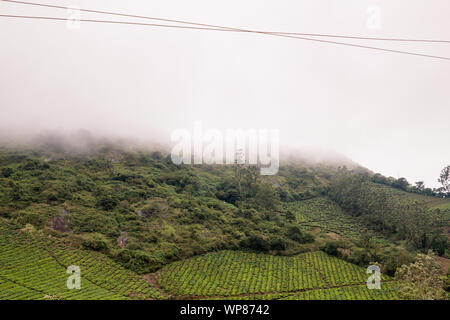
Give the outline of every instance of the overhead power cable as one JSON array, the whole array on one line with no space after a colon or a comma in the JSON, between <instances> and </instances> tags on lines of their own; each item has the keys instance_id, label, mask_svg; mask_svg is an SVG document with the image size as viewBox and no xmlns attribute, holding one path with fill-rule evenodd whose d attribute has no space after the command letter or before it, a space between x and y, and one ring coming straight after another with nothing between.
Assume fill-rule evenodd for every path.
<instances>
[{"instance_id":1,"label":"overhead power cable","mask_svg":"<svg viewBox=\"0 0 450 320\"><path fill-rule=\"evenodd\" d=\"M214 25L195 22L188 21L154 17L106 11L78 8L79 12L84 12L117 16L133 18L146 19L174 23L194 25L204 27L222 29L244 32L252 32L270 34L300 36L306 36L329 37L350 39L363 40L389 41L410 42L446 43L450 43L450 40L436 39L424 39L402 38L372 37L346 35L311 33L291 32L275 31L253 30L244 29L225 26ZM48 4L11 0L0 0L0 1L20 4L68 10L66 9L74 9L66 6L61 6Z\"/></svg>"},{"instance_id":2,"label":"overhead power cable","mask_svg":"<svg viewBox=\"0 0 450 320\"><path fill-rule=\"evenodd\" d=\"M147 26L173 28L191 29L202 30L223 31L242 32L262 34L290 38L333 44L354 47L369 49L388 52L424 57L445 60L450 60L448 57L424 54L413 52L382 48L335 41L294 36L283 34L268 33L260 31L229 28L218 26L214 28L210 27L192 27L172 25L153 24L145 23L121 21L84 19L79 19L78 21L99 23L122 24ZM4 15L0 15L0 17L16 18L31 19L52 20L67 21L67 18L52 17L34 16ZM16 1L4 0L0 0L1 1L20 3L27 4L33 4ZM70 7L63 7L57 6L58 8L71 9ZM81 9L85 11L93 12L94 10ZM97 13L112 14L104 12L95 11ZM124 14L112 13L115 15L122 15ZM161 20L169 20L167 19L154 18ZM170 20L176 23L177 20ZM52 5L43 5L47 7ZM205 24L196 24L200 26ZM139 17L138 15L133 17Z\"/></svg>"},{"instance_id":3,"label":"overhead power cable","mask_svg":"<svg viewBox=\"0 0 450 320\"><path fill-rule=\"evenodd\" d=\"M280 36L289 38L305 40L339 45L362 48L375 50L395 53L432 58L444 60L450 60L450 58L441 56L430 55L406 51L395 50L391 49L367 46L348 43L317 39L284 35L280 35ZM200 30L221 31L226 32L234 32L233 30L229 30L213 28L200 27L182 26L172 25L154 24L122 21L106 20L80 19L76 20L82 22L99 23L116 24L129 25L148 26L152 27L175 28L187 29ZM32 19L45 20L68 21L67 18L54 17L34 16L6 15L0 15L0 17L11 18ZM245 32L252 33L259 33L261 32L247 31Z\"/></svg>"}]
</instances>

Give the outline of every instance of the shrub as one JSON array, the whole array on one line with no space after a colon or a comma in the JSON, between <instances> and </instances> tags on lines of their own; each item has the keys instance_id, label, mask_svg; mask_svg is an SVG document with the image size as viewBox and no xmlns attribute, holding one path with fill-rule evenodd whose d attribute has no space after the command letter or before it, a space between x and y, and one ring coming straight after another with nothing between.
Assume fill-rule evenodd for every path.
<instances>
[{"instance_id":1,"label":"shrub","mask_svg":"<svg viewBox=\"0 0 450 320\"><path fill-rule=\"evenodd\" d=\"M2 176L6 178L10 177L13 173L14 172L12 168L6 167L7 168L2 168L1 173Z\"/></svg>"},{"instance_id":2,"label":"shrub","mask_svg":"<svg viewBox=\"0 0 450 320\"><path fill-rule=\"evenodd\" d=\"M153 272L162 267L166 261L162 258L154 254L149 253L142 250L131 251L127 249L123 249L118 252L116 258L127 268L141 274Z\"/></svg>"},{"instance_id":3,"label":"shrub","mask_svg":"<svg viewBox=\"0 0 450 320\"><path fill-rule=\"evenodd\" d=\"M34 170L39 168L39 162L35 160L28 160L23 166L22 164L22 169L25 170L29 171L30 170Z\"/></svg>"},{"instance_id":4,"label":"shrub","mask_svg":"<svg viewBox=\"0 0 450 320\"><path fill-rule=\"evenodd\" d=\"M276 238L272 238L270 241L270 249L272 250L276 250L281 251L286 249L287 247L287 242L281 238L277 237Z\"/></svg>"},{"instance_id":5,"label":"shrub","mask_svg":"<svg viewBox=\"0 0 450 320\"><path fill-rule=\"evenodd\" d=\"M109 246L106 240L102 234L94 233L90 235L82 242L82 247L85 249L97 251L105 253L109 251Z\"/></svg>"},{"instance_id":6,"label":"shrub","mask_svg":"<svg viewBox=\"0 0 450 320\"><path fill-rule=\"evenodd\" d=\"M338 246L337 243L333 242L326 242L326 243L321 249L321 250L330 255L334 256L338 256L339 254Z\"/></svg>"},{"instance_id":7,"label":"shrub","mask_svg":"<svg viewBox=\"0 0 450 320\"><path fill-rule=\"evenodd\" d=\"M310 234L309 233L303 234L298 226L292 226L288 228L287 233L287 237L292 240L303 244L306 243L312 242L314 241L314 237Z\"/></svg>"},{"instance_id":8,"label":"shrub","mask_svg":"<svg viewBox=\"0 0 450 320\"><path fill-rule=\"evenodd\" d=\"M266 252L270 249L270 245L268 241L259 236L253 235L244 240L241 241L241 245L242 247L251 249L257 251L262 252Z\"/></svg>"},{"instance_id":9,"label":"shrub","mask_svg":"<svg viewBox=\"0 0 450 320\"><path fill-rule=\"evenodd\" d=\"M26 225L29 224L39 228L43 227L45 223L44 218L41 214L33 212L22 212L18 214L17 218L17 222L22 225Z\"/></svg>"},{"instance_id":10,"label":"shrub","mask_svg":"<svg viewBox=\"0 0 450 320\"><path fill-rule=\"evenodd\" d=\"M107 196L100 198L98 201L98 206L99 206L105 210L107 211L112 210L119 204L119 200L112 196Z\"/></svg>"}]
</instances>

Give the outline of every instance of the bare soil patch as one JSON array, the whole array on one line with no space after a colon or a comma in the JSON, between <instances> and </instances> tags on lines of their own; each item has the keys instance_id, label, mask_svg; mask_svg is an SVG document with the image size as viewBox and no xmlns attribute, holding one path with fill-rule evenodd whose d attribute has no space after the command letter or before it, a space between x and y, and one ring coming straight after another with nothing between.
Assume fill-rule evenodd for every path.
<instances>
[{"instance_id":1,"label":"bare soil patch","mask_svg":"<svg viewBox=\"0 0 450 320\"><path fill-rule=\"evenodd\" d=\"M438 262L441 266L443 274L446 275L449 269L450 263L450 259L449 259L442 257L438 257L440 256L436 257L436 258Z\"/></svg>"}]
</instances>

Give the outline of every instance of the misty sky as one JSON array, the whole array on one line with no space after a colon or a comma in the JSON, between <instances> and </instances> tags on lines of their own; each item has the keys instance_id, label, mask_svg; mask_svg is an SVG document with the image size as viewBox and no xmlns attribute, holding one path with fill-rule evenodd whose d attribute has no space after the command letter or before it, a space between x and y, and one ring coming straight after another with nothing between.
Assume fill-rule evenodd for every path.
<instances>
[{"instance_id":1,"label":"misty sky","mask_svg":"<svg viewBox=\"0 0 450 320\"><path fill-rule=\"evenodd\" d=\"M35 130L84 128L99 133L139 137L145 140L159 139L168 140L171 132L177 128L192 129L195 120L202 120L204 128L274 128L280 130L280 144L295 147L316 147L339 152L371 170L396 177L404 176L411 182L424 179L428 186L437 186L437 178L442 167L450 163L450 61L432 59L255 34L184 30L118 25L82 23L79 30L69 30L63 21L36 21L0 18L0 128L9 131L35 132ZM307 1L289 0L266 1L260 0L177 0L141 1L97 0L81 1L29 0L31 1L184 20L242 28L280 31L345 34L379 37L433 38L450 39L450 0L391 0L381 1L349 0L339 1L311 0ZM362 44L450 57L450 44L403 43L358 41ZM0 14L31 15L67 17L66 10L42 8L0 2ZM367 25L367 8L375 5L381 9L380 29L370 29ZM84 19L126 20L130 19L82 13Z\"/></svg>"}]
</instances>

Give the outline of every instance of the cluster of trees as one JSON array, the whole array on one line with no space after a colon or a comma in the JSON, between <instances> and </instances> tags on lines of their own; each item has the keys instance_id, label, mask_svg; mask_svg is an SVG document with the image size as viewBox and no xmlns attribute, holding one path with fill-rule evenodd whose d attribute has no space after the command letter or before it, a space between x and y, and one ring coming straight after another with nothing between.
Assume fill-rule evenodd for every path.
<instances>
[{"instance_id":1,"label":"cluster of trees","mask_svg":"<svg viewBox=\"0 0 450 320\"><path fill-rule=\"evenodd\" d=\"M277 190L268 182L261 181L261 177L259 174L259 168L256 166L237 165L234 168L234 175L225 179L218 185L216 195L218 199L223 200L229 203L239 206L245 203L245 207L250 207L270 213L277 209L277 208L280 203L280 196Z\"/></svg>"},{"instance_id":2,"label":"cluster of trees","mask_svg":"<svg viewBox=\"0 0 450 320\"><path fill-rule=\"evenodd\" d=\"M450 165L443 168L437 181L442 184L442 187L436 188L429 188L425 186L424 181L417 181L413 186L403 177L396 179L392 177L386 177L378 173L374 174L370 179L373 182L390 186L397 189L409 192L430 196L434 196L443 198L446 197L450 197Z\"/></svg>"},{"instance_id":3,"label":"cluster of trees","mask_svg":"<svg viewBox=\"0 0 450 320\"><path fill-rule=\"evenodd\" d=\"M320 249L330 255L336 256L340 258L363 267L373 264L379 264L384 275L394 276L397 269L403 265L412 262L412 254L404 248L400 246L384 246L375 239L368 230L362 230L360 238L354 242L350 243L340 240L328 240L322 245Z\"/></svg>"},{"instance_id":4,"label":"cluster of trees","mask_svg":"<svg viewBox=\"0 0 450 320\"><path fill-rule=\"evenodd\" d=\"M330 185L329 192L329 196L341 206L345 210L356 216L362 216L370 224L372 228L387 235L395 235L401 239L405 239L416 248L425 250L432 249L443 255L448 245L447 240L442 233L442 225L437 213L428 209L425 204L417 201L407 200L404 201L390 194L388 190L371 182L366 176L350 172L346 170L342 170L336 176Z\"/></svg>"},{"instance_id":5,"label":"cluster of trees","mask_svg":"<svg viewBox=\"0 0 450 320\"><path fill-rule=\"evenodd\" d=\"M244 165L236 164L233 168L233 175L228 176L219 183L217 187L216 197L237 207L241 216L250 220L248 223L254 223L258 221L258 217L262 217L264 221L258 224L266 230L270 229L268 222L274 222L279 226L283 226L281 233L268 233L256 234L250 231L245 238L240 241L239 246L245 248L261 252L276 251L280 252L285 250L289 247L289 243L295 242L301 244L313 242L314 238L311 234L302 232L299 227L292 224L296 217L288 212L283 220L279 214L282 211L281 206L280 188L275 188L270 181L264 181L257 166Z\"/></svg>"},{"instance_id":6,"label":"cluster of trees","mask_svg":"<svg viewBox=\"0 0 450 320\"><path fill-rule=\"evenodd\" d=\"M400 287L399 294L401 299L410 300L435 300L448 299L448 295L444 289L444 283L441 277L442 272L440 264L436 260L436 258L432 251L427 254L418 254L415 262L408 265L404 265L398 269L395 275L397 280L401 280L399 282Z\"/></svg>"}]
</instances>

